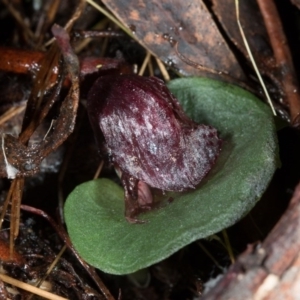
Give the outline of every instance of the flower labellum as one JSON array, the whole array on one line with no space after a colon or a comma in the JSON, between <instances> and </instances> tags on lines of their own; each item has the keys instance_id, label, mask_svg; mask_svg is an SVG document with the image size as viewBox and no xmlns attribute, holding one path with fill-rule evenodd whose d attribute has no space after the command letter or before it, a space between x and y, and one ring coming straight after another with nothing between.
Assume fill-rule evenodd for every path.
<instances>
[{"instance_id":1,"label":"flower labellum","mask_svg":"<svg viewBox=\"0 0 300 300\"><path fill-rule=\"evenodd\" d=\"M183 191L195 188L208 173L216 161L221 149L222 140L218 138L217 130L210 126L197 124L186 116L178 101L170 92L162 80L154 77L143 77L135 75L128 75L112 76L108 75L99 78L94 84L89 93L87 107L90 121L98 142L103 141L107 152L116 168L122 172L121 180L125 190L125 216L129 222L139 222L135 217L140 211L151 208L152 197L149 187L153 187L165 191Z\"/></svg>"}]
</instances>

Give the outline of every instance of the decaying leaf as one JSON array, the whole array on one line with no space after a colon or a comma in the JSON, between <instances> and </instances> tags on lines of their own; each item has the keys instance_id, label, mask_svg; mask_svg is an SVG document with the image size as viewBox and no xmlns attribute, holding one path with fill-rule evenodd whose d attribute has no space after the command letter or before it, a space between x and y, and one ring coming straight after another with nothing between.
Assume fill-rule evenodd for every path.
<instances>
[{"instance_id":1,"label":"decaying leaf","mask_svg":"<svg viewBox=\"0 0 300 300\"><path fill-rule=\"evenodd\" d=\"M60 27L56 25L53 28L53 32L61 49L65 64L72 83L70 89L66 98L63 102L60 109L60 115L51 134L37 145L26 146L17 138L10 135L2 135L2 150L0 153L0 176L7 176L10 178L32 174L38 171L41 161L49 154L56 149L57 149L70 134L73 130L74 127L79 98L79 63L77 57L74 53L69 43L69 38L67 33Z\"/></svg>"},{"instance_id":2,"label":"decaying leaf","mask_svg":"<svg viewBox=\"0 0 300 300\"><path fill-rule=\"evenodd\" d=\"M103 2L133 31L140 43L161 59L164 62L174 68L183 75L213 75L200 69L196 69L192 66L187 64L179 58L174 47L174 41L178 42L178 51L191 61L201 64L206 68L225 73L238 81L244 79L243 73L235 57L226 43L206 6L200 1L189 0L185 1L178 0L174 1L131 1L118 0L110 1L104 0Z\"/></svg>"},{"instance_id":3,"label":"decaying leaf","mask_svg":"<svg viewBox=\"0 0 300 300\"><path fill-rule=\"evenodd\" d=\"M261 72L271 74L276 66L276 62L274 58L272 49L269 41L268 34L265 28L263 20L256 2L251 0L239 1L239 7L242 26L253 56ZM250 57L244 45L242 37L238 28L235 10L235 2L230 0L213 0L213 9L225 31L237 48L242 52L245 57ZM231 14L227 13L232 10Z\"/></svg>"}]
</instances>

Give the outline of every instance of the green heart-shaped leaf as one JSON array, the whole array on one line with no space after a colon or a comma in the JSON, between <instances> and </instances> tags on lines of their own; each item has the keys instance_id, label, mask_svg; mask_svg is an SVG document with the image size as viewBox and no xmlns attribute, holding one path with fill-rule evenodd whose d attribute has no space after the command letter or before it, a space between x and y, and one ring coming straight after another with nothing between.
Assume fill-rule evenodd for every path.
<instances>
[{"instance_id":1,"label":"green heart-shaped leaf","mask_svg":"<svg viewBox=\"0 0 300 300\"><path fill-rule=\"evenodd\" d=\"M200 238L206 237L233 224L250 210L265 190L278 164L277 145L273 118L269 108L251 94L235 86L207 79L195 78L173 80L168 86L180 101L187 114L200 123L209 124L217 128L223 140L223 148L216 164L200 187L191 192L178 194L172 193L173 202L163 208L146 213L139 218L149 221L144 224L128 224L124 217L123 189L108 179L101 179L81 184L69 195L65 207L65 216L69 234L75 247L83 258L92 265L106 272L116 274L127 274L148 266L160 261L186 245Z\"/></svg>"}]
</instances>

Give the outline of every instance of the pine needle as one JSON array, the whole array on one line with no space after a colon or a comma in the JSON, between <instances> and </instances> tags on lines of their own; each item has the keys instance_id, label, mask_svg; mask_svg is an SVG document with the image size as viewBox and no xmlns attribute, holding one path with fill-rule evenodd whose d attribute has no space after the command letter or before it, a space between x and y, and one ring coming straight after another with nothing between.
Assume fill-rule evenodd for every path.
<instances>
[{"instance_id":1,"label":"pine needle","mask_svg":"<svg viewBox=\"0 0 300 300\"><path fill-rule=\"evenodd\" d=\"M62 297L49 292L43 290L38 288L31 285L15 279L6 275L2 274L0 274L0 279L4 282L8 283L16 287L27 291L34 294L38 295L47 299L54 300L67 300L67 298Z\"/></svg>"},{"instance_id":2,"label":"pine needle","mask_svg":"<svg viewBox=\"0 0 300 300\"><path fill-rule=\"evenodd\" d=\"M235 0L236 12L236 17L238 26L244 43L246 49L248 53L249 57L254 69L259 81L261 85L268 102L272 110L274 116L276 116L277 115L274 107L266 87L262 78L259 70L257 66L253 56L249 45L242 27L240 21L239 2L239 0Z\"/></svg>"}]
</instances>

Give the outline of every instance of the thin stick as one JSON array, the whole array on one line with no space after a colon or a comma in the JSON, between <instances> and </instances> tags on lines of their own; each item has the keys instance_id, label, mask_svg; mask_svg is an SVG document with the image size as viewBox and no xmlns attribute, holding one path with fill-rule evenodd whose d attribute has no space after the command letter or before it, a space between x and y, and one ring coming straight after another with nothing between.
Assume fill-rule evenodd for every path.
<instances>
[{"instance_id":1,"label":"thin stick","mask_svg":"<svg viewBox=\"0 0 300 300\"><path fill-rule=\"evenodd\" d=\"M174 43L174 48L177 55L182 61L189 65L193 66L193 67L203 71L208 72L213 74L222 75L220 74L227 76L231 78L226 71L216 70L212 68L207 67L197 62L197 63L184 56L178 49L178 43L176 40Z\"/></svg>"},{"instance_id":2,"label":"thin stick","mask_svg":"<svg viewBox=\"0 0 300 300\"><path fill-rule=\"evenodd\" d=\"M34 294L38 295L47 299L54 300L68 300L68 299L54 294L43 290L23 282L15 279L3 274L0 274L0 279L5 282L10 284L16 287L27 291Z\"/></svg>"},{"instance_id":3,"label":"thin stick","mask_svg":"<svg viewBox=\"0 0 300 300\"><path fill-rule=\"evenodd\" d=\"M14 248L14 242L17 237L19 233L20 213L20 206L22 198L23 191L24 185L24 178L19 178L15 179L16 182L15 187L12 193L11 200L11 205L10 226L10 255L11 259L13 258Z\"/></svg>"},{"instance_id":4,"label":"thin stick","mask_svg":"<svg viewBox=\"0 0 300 300\"><path fill-rule=\"evenodd\" d=\"M232 265L235 261L235 260L232 248L230 242L228 235L226 230L224 230L226 229L222 230L222 232L224 239L226 247L227 253L228 251L229 257L230 258Z\"/></svg>"},{"instance_id":5,"label":"thin stick","mask_svg":"<svg viewBox=\"0 0 300 300\"><path fill-rule=\"evenodd\" d=\"M37 281L35 285L36 287L40 287L46 279L50 273L51 273L53 269L57 264L62 255L65 251L68 248L66 247L68 246L64 245L57 256L55 258L47 270L46 274L39 280ZM32 294L25 300L30 300L32 298L33 294Z\"/></svg>"},{"instance_id":6,"label":"thin stick","mask_svg":"<svg viewBox=\"0 0 300 300\"><path fill-rule=\"evenodd\" d=\"M224 269L222 267L213 256L203 245L200 241L197 243L198 245L205 253L215 264L223 273Z\"/></svg>"},{"instance_id":7,"label":"thin stick","mask_svg":"<svg viewBox=\"0 0 300 300\"><path fill-rule=\"evenodd\" d=\"M167 82L170 81L170 77L168 72L165 66L159 58L155 57L157 64L161 72L163 77L165 78L163 79Z\"/></svg>"},{"instance_id":8,"label":"thin stick","mask_svg":"<svg viewBox=\"0 0 300 300\"><path fill-rule=\"evenodd\" d=\"M96 38L101 38L101 39L109 37L123 37L125 36L124 32L107 30L104 30L104 26L111 21L108 20L110 19L106 19L102 20L107 22L104 23L103 21L103 28L99 28L93 27L92 30L86 30L88 31L83 30L79 30L75 31L75 35L77 39L79 38L83 39Z\"/></svg>"},{"instance_id":9,"label":"thin stick","mask_svg":"<svg viewBox=\"0 0 300 300\"><path fill-rule=\"evenodd\" d=\"M101 160L100 164L99 165L93 178L93 179L97 179L99 176L102 170L104 164L104 160Z\"/></svg>"},{"instance_id":10,"label":"thin stick","mask_svg":"<svg viewBox=\"0 0 300 300\"><path fill-rule=\"evenodd\" d=\"M50 132L53 127L55 121L56 120L52 119L49 127L43 139L43 140L47 140L46 139Z\"/></svg>"},{"instance_id":11,"label":"thin stick","mask_svg":"<svg viewBox=\"0 0 300 300\"><path fill-rule=\"evenodd\" d=\"M152 63L151 56L150 59L148 63L148 67L150 76L154 76L153 64Z\"/></svg>"},{"instance_id":12,"label":"thin stick","mask_svg":"<svg viewBox=\"0 0 300 300\"><path fill-rule=\"evenodd\" d=\"M256 223L251 213L251 211L248 215L249 218L255 228L258 232L260 236L261 239L263 239L265 235L264 234Z\"/></svg>"},{"instance_id":13,"label":"thin stick","mask_svg":"<svg viewBox=\"0 0 300 300\"><path fill-rule=\"evenodd\" d=\"M24 16L20 14L20 12L15 9L12 4L12 1L4 0L1 1L4 3L11 14L15 19L21 26L24 31L25 31L29 38L35 39L34 38L34 34L24 20Z\"/></svg>"},{"instance_id":14,"label":"thin stick","mask_svg":"<svg viewBox=\"0 0 300 300\"><path fill-rule=\"evenodd\" d=\"M149 53L148 51L145 57L142 65L139 71L138 75L142 76L144 73L147 65L150 59L151 55L150 51Z\"/></svg>"},{"instance_id":15,"label":"thin stick","mask_svg":"<svg viewBox=\"0 0 300 300\"><path fill-rule=\"evenodd\" d=\"M46 30L50 27L50 24L52 24L54 20L58 10L60 2L62 1L58 0L53 0L49 6L45 14L46 15L42 14L40 18L34 34L37 41L36 45L36 49L40 47L44 39Z\"/></svg>"},{"instance_id":16,"label":"thin stick","mask_svg":"<svg viewBox=\"0 0 300 300\"><path fill-rule=\"evenodd\" d=\"M114 23L118 26L126 33L131 37L134 39L136 39L134 35L129 28L125 27L121 22L106 10L104 9L92 0L86 0L86 2L90 4L92 6L99 11Z\"/></svg>"},{"instance_id":17,"label":"thin stick","mask_svg":"<svg viewBox=\"0 0 300 300\"><path fill-rule=\"evenodd\" d=\"M25 104L20 106L14 107L12 107L5 112L5 113L1 115L0 120L0 125L4 124L7 121L16 115L20 114L25 108L26 107Z\"/></svg>"},{"instance_id":18,"label":"thin stick","mask_svg":"<svg viewBox=\"0 0 300 300\"><path fill-rule=\"evenodd\" d=\"M74 33L77 41L78 38L82 39L74 48L75 53L78 54L83 49L93 40L90 35L86 37L84 33L83 37L80 31L78 35L78 31L74 31ZM92 27L92 30L99 30L103 31L107 25L109 21L108 19L105 19L103 20L95 25L96 26ZM104 39L106 39L105 37ZM102 56L101 54L100 56Z\"/></svg>"},{"instance_id":19,"label":"thin stick","mask_svg":"<svg viewBox=\"0 0 300 300\"><path fill-rule=\"evenodd\" d=\"M257 66L253 56L249 45L247 40L240 22L239 5L239 0L235 0L236 12L236 16L237 22L243 41L253 67L261 85L268 102L272 110L274 116L276 116L277 115L274 107L268 92L262 78L259 70ZM268 3L270 2L269 0Z\"/></svg>"},{"instance_id":20,"label":"thin stick","mask_svg":"<svg viewBox=\"0 0 300 300\"><path fill-rule=\"evenodd\" d=\"M76 21L81 15L84 9L86 1L84 0L79 0L79 2L77 5L75 10L73 14L64 27L65 30L69 33L71 29ZM55 40L55 38L51 38L48 42L46 42L44 46L46 47L52 44Z\"/></svg>"},{"instance_id":21,"label":"thin stick","mask_svg":"<svg viewBox=\"0 0 300 300\"><path fill-rule=\"evenodd\" d=\"M283 88L289 105L290 112L292 124L296 126L300 126L300 99L299 84L293 63L292 57L282 25L280 19L275 3L272 1L258 0L257 2L260 8L272 47L279 71L280 74L283 74L282 81Z\"/></svg>"},{"instance_id":22,"label":"thin stick","mask_svg":"<svg viewBox=\"0 0 300 300\"><path fill-rule=\"evenodd\" d=\"M12 193L14 191L16 184L17 180L16 179L12 181L10 188L6 197L6 199L3 206L0 218L0 230L1 230L4 219L5 214L7 210L8 205L11 199Z\"/></svg>"}]
</instances>

